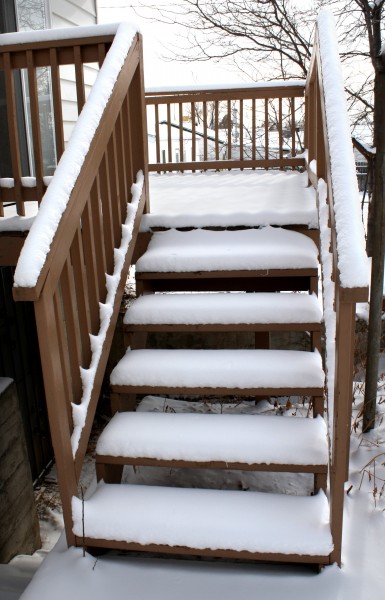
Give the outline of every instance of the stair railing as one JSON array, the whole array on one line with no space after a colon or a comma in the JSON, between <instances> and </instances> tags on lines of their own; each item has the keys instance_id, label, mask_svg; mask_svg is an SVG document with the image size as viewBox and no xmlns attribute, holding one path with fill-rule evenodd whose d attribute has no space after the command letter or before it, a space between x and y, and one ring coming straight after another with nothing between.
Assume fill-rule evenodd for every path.
<instances>
[{"instance_id":1,"label":"stair railing","mask_svg":"<svg viewBox=\"0 0 385 600\"><path fill-rule=\"evenodd\" d=\"M85 61L97 57L101 66L95 83L78 119L67 147L62 155L21 253L15 274L14 296L16 300L32 300L34 304L52 440L54 448L68 545L73 545L71 499L78 494L78 483L97 404L142 212L148 209L147 194L147 139L143 80L142 37L124 23L115 29L115 35L101 36L98 26L89 35L87 50L81 49L82 39L51 39L37 44L42 51L35 60L36 64L49 64L81 54ZM36 177L36 192L41 188L38 171ZM78 100L82 95L80 83Z\"/></svg>"},{"instance_id":2,"label":"stair railing","mask_svg":"<svg viewBox=\"0 0 385 600\"><path fill-rule=\"evenodd\" d=\"M146 89L146 98L149 138L149 170L157 172L195 170L242 168L292 168L304 166L304 160L299 155L303 150L304 81L294 81L262 83L248 85L208 87L160 88Z\"/></svg>"},{"instance_id":3,"label":"stair railing","mask_svg":"<svg viewBox=\"0 0 385 600\"><path fill-rule=\"evenodd\" d=\"M368 269L360 211L358 190L342 75L333 20L328 11L322 11L319 17L311 64L306 85L306 111L305 144L308 153L307 162L309 181L316 188L320 221L321 253L326 339L326 356L328 417L330 444L330 514L334 548L332 560L340 564L344 497L344 484L348 477L349 455L353 393L354 352L355 336L355 302L366 302L368 294Z\"/></svg>"}]
</instances>

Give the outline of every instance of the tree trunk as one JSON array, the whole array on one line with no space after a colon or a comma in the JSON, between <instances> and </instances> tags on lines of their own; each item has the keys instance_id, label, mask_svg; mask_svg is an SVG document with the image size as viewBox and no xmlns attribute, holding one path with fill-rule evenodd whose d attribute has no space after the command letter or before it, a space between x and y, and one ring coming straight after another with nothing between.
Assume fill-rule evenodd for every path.
<instances>
[{"instance_id":1,"label":"tree trunk","mask_svg":"<svg viewBox=\"0 0 385 600\"><path fill-rule=\"evenodd\" d=\"M376 61L374 111L374 128L375 136L374 143L376 150L374 182L373 213L372 262L368 336L365 395L363 422L363 432L368 431L374 427L375 421L378 372L380 347L384 273L385 231L385 64L384 57L378 57Z\"/></svg>"}]
</instances>

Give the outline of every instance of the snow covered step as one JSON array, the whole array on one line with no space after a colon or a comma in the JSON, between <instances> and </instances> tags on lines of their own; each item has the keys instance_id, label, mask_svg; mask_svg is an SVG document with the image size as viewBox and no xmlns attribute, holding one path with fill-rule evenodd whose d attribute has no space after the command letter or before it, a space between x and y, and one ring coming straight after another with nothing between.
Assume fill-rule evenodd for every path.
<instances>
[{"instance_id":1,"label":"snow covered step","mask_svg":"<svg viewBox=\"0 0 385 600\"><path fill-rule=\"evenodd\" d=\"M289 418L263 415L253 415L141 412L116 413L99 438L96 449L96 462L106 464L129 464L165 466L192 466L215 468L227 468L275 470L287 470L301 472L326 473L328 460L327 428L324 419L319 416L315 419L296 417Z\"/></svg>"},{"instance_id":2,"label":"snow covered step","mask_svg":"<svg viewBox=\"0 0 385 600\"><path fill-rule=\"evenodd\" d=\"M285 395L297 393L302 395L323 396L324 376L321 357L317 350L313 352L276 350L185 350L128 350L111 373L110 380L113 392L122 393L177 393L206 394L215 393L225 395L231 393L250 395L261 393L272 395Z\"/></svg>"},{"instance_id":3,"label":"snow covered step","mask_svg":"<svg viewBox=\"0 0 385 600\"><path fill-rule=\"evenodd\" d=\"M329 506L325 495L321 490L317 495L306 497L253 492L176 488L130 485L112 485L101 482L92 497L84 502L74 497L72 501L73 523L73 532L79 539L79 544L126 549L158 551L233 557L323 563L327 563L333 547L329 522Z\"/></svg>"},{"instance_id":4,"label":"snow covered step","mask_svg":"<svg viewBox=\"0 0 385 600\"><path fill-rule=\"evenodd\" d=\"M186 330L203 329L214 329L239 330L243 328L255 330L282 329L286 328L310 331L319 331L322 318L322 312L316 295L290 293L286 294L272 293L205 293L193 294L150 294L138 297L128 309L124 318L124 326L127 331L141 330L156 331L168 329Z\"/></svg>"},{"instance_id":5,"label":"snow covered step","mask_svg":"<svg viewBox=\"0 0 385 600\"><path fill-rule=\"evenodd\" d=\"M251 229L232 231L216 231L197 229L189 231L168 230L154 233L146 251L136 263L136 276L144 278L145 274L164 273L180 273L228 271L262 271L303 270L310 273L318 269L318 250L314 241L305 235L294 231L267 226L261 229Z\"/></svg>"}]
</instances>

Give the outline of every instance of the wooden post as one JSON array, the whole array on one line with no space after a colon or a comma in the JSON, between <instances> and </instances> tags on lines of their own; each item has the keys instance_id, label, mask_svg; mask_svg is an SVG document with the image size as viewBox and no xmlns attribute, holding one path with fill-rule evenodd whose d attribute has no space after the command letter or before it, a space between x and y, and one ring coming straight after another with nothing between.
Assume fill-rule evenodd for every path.
<instances>
[{"instance_id":1,"label":"wooden post","mask_svg":"<svg viewBox=\"0 0 385 600\"><path fill-rule=\"evenodd\" d=\"M344 484L348 476L350 429L351 429L352 393L354 352L355 322L355 302L341 302L338 289L336 295L336 349L335 380L333 434L333 447L330 477L331 485L331 528L334 545L332 556L332 562L341 563L341 554L344 496Z\"/></svg>"}]
</instances>

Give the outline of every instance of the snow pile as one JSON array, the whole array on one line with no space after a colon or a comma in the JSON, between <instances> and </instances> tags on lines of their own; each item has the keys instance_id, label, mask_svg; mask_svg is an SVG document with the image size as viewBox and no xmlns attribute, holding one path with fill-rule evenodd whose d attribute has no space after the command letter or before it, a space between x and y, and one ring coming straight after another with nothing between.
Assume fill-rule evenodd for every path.
<instances>
[{"instance_id":1,"label":"snow pile","mask_svg":"<svg viewBox=\"0 0 385 600\"><path fill-rule=\"evenodd\" d=\"M127 217L125 222L122 226L122 238L120 248L114 250L114 271L112 275L106 274L107 297L104 304L100 303L100 329L98 335L90 335L91 348L92 354L90 365L88 369L80 368L83 391L82 398L80 404L72 404L73 424L74 428L71 438L72 449L74 458L77 450L82 430L85 424L88 408L90 401L97 369L113 311L116 294L130 241L132 240L132 236L135 219L143 187L144 177L142 171L137 174L137 182L131 186L132 199L131 203L127 205Z\"/></svg>"},{"instance_id":2,"label":"snow pile","mask_svg":"<svg viewBox=\"0 0 385 600\"><path fill-rule=\"evenodd\" d=\"M332 15L329 11L321 10L318 20L318 25L326 115L329 140L332 182L336 225L339 271L341 285L348 288L359 287L364 287L368 286L369 269L368 260L366 256L363 227L359 212L360 208L359 196L347 109L342 73L339 57L335 27Z\"/></svg>"},{"instance_id":3,"label":"snow pile","mask_svg":"<svg viewBox=\"0 0 385 600\"><path fill-rule=\"evenodd\" d=\"M16 287L35 287L44 264L59 223L68 204L70 196L75 184L95 133L112 91L117 78L125 60L136 32L136 28L129 24L123 23L116 28L109 26L101 28L101 34L105 31L110 32L116 30L116 36L100 70L94 85L75 126L67 148L64 152L41 204L39 212L23 247L15 272L14 283ZM7 34L3 37L15 35L30 40L29 35L33 41L41 38L35 34L43 32L28 32L21 34ZM87 28L88 35L94 35L100 30L93 28ZM55 31L46 31L56 39L59 34ZM73 37L74 32L73 28L69 28L68 35Z\"/></svg>"}]
</instances>

